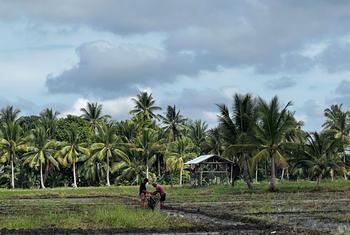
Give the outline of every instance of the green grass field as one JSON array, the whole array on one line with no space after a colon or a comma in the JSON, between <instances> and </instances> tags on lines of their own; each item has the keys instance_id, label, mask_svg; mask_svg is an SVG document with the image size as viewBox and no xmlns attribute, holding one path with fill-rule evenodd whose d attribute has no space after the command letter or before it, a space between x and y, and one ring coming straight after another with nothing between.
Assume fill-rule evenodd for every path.
<instances>
[{"instance_id":1,"label":"green grass field","mask_svg":"<svg viewBox=\"0 0 350 235\"><path fill-rule=\"evenodd\" d=\"M46 189L0 189L0 228L24 228L28 229L45 228L68 228L95 229L118 228L173 228L197 226L194 222L187 218L176 217L157 211L143 210L138 208L138 186L112 186L110 187L62 188ZM250 192L242 181L237 182L234 187L230 185L213 185L208 187L194 188L188 186L176 187L165 186L167 193L167 205L183 210L200 211L218 217L226 216L234 218L238 216L253 218L258 218L267 223L276 222L283 224L295 223L288 217L275 217L276 213L289 213L293 212L312 213L312 219L349 223L350 209L348 204L350 196L350 185L349 181L339 180L332 182L327 180L322 182L322 191L314 191L315 182L305 181L294 182L290 181L282 181L278 182L279 191L274 193L268 192L268 182L262 182L254 184L254 189ZM152 187L148 185L148 190L152 192Z\"/></svg>"}]
</instances>

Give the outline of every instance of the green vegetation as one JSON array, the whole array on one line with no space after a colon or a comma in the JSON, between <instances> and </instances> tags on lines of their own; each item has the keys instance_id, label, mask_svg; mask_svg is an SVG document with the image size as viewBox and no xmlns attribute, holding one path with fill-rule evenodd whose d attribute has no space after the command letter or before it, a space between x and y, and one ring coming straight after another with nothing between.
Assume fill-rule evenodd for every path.
<instances>
[{"instance_id":1,"label":"green vegetation","mask_svg":"<svg viewBox=\"0 0 350 235\"><path fill-rule=\"evenodd\" d=\"M169 105L163 114L152 95L146 92L141 92L133 99L135 106L130 112L132 118L122 121L111 120L111 116L103 113L103 105L96 103L88 103L86 107L81 109L82 115L58 118L59 113L51 109L45 109L37 116L19 116L20 111L10 105L0 111L0 187L41 188L116 185L138 185L145 176L162 184L177 185L185 185L189 183L189 172L184 163L201 154L216 154L231 160L234 165L233 190L247 190L235 181L243 180L250 191L257 191L265 183L257 184L255 182L270 180L269 190L284 190L276 185L277 179L296 181L298 185L300 180L316 181L315 185L318 190L328 182L322 183L324 179L337 180L341 178L347 178L349 174L349 159L346 151L350 144L349 134L350 130L349 112L343 111L341 105L333 105L325 111L324 130L318 133L308 133L302 130L303 123L297 121L290 110L291 102L284 106L279 105L278 97L273 97L270 102L247 94L243 95L237 94L233 97L233 104L229 106L219 104L218 126L208 129L208 124L200 120L191 120L183 116L177 107Z\"/></svg>"}]
</instances>

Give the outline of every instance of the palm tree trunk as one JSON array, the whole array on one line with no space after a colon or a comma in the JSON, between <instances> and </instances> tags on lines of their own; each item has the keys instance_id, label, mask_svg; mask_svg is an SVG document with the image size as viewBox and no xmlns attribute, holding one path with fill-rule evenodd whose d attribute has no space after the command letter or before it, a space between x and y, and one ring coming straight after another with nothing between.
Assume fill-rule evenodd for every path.
<instances>
[{"instance_id":1,"label":"palm tree trunk","mask_svg":"<svg viewBox=\"0 0 350 235\"><path fill-rule=\"evenodd\" d=\"M183 175L182 171L183 171L181 167L180 169L180 180L179 178L180 182L179 180L179 185L182 186L182 173Z\"/></svg>"},{"instance_id":2,"label":"palm tree trunk","mask_svg":"<svg viewBox=\"0 0 350 235\"><path fill-rule=\"evenodd\" d=\"M170 179L171 187L173 187L173 174L171 170L170 175Z\"/></svg>"},{"instance_id":3,"label":"palm tree trunk","mask_svg":"<svg viewBox=\"0 0 350 235\"><path fill-rule=\"evenodd\" d=\"M316 185L316 190L320 190L320 183L322 176L323 175L319 175L317 178Z\"/></svg>"},{"instance_id":4,"label":"palm tree trunk","mask_svg":"<svg viewBox=\"0 0 350 235\"><path fill-rule=\"evenodd\" d=\"M344 150L343 155L343 161L345 165L346 163L346 154ZM347 180L347 175L345 171L344 174L344 179Z\"/></svg>"},{"instance_id":5,"label":"palm tree trunk","mask_svg":"<svg viewBox=\"0 0 350 235\"><path fill-rule=\"evenodd\" d=\"M45 184L48 177L49 171L49 167L50 165L49 164L51 163L47 162L45 166L45 171L43 179L44 184Z\"/></svg>"},{"instance_id":6,"label":"palm tree trunk","mask_svg":"<svg viewBox=\"0 0 350 235\"><path fill-rule=\"evenodd\" d=\"M255 181L257 184L258 180L258 163L256 163L255 176Z\"/></svg>"},{"instance_id":7,"label":"palm tree trunk","mask_svg":"<svg viewBox=\"0 0 350 235\"><path fill-rule=\"evenodd\" d=\"M271 175L270 186L269 190L273 192L276 191L276 179L275 164L275 160L273 155L271 152L270 156L271 160Z\"/></svg>"},{"instance_id":8,"label":"palm tree trunk","mask_svg":"<svg viewBox=\"0 0 350 235\"><path fill-rule=\"evenodd\" d=\"M14 167L13 154L11 157L11 187L14 188L15 188L14 173Z\"/></svg>"},{"instance_id":9,"label":"palm tree trunk","mask_svg":"<svg viewBox=\"0 0 350 235\"><path fill-rule=\"evenodd\" d=\"M161 168L160 163L160 157L159 154L157 158L158 170L158 175L159 179L161 175L161 171L160 166Z\"/></svg>"},{"instance_id":10,"label":"palm tree trunk","mask_svg":"<svg viewBox=\"0 0 350 235\"><path fill-rule=\"evenodd\" d=\"M109 154L107 154L107 170L106 174L107 180L106 178L107 182L106 185L109 186L110 186L109 170Z\"/></svg>"},{"instance_id":11,"label":"palm tree trunk","mask_svg":"<svg viewBox=\"0 0 350 235\"><path fill-rule=\"evenodd\" d=\"M149 178L149 170L148 161L148 157L146 157L146 178Z\"/></svg>"},{"instance_id":12,"label":"palm tree trunk","mask_svg":"<svg viewBox=\"0 0 350 235\"><path fill-rule=\"evenodd\" d=\"M76 171L75 160L73 160L73 188L77 188L76 177Z\"/></svg>"},{"instance_id":13,"label":"palm tree trunk","mask_svg":"<svg viewBox=\"0 0 350 235\"><path fill-rule=\"evenodd\" d=\"M243 162L243 169L244 179L246 182L248 189L252 189L251 181L249 175L248 168L248 164L246 159L244 159Z\"/></svg>"},{"instance_id":14,"label":"palm tree trunk","mask_svg":"<svg viewBox=\"0 0 350 235\"><path fill-rule=\"evenodd\" d=\"M43 176L43 165L41 161L40 162L40 176L41 188L44 189L45 188Z\"/></svg>"},{"instance_id":15,"label":"palm tree trunk","mask_svg":"<svg viewBox=\"0 0 350 235\"><path fill-rule=\"evenodd\" d=\"M285 168L282 168L281 180L285 179L284 178L284 176Z\"/></svg>"}]
</instances>

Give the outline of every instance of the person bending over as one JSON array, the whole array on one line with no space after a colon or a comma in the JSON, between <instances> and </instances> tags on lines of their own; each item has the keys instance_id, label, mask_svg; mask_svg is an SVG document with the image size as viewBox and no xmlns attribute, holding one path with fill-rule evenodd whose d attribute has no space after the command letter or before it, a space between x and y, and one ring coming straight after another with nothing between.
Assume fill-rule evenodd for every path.
<instances>
[{"instance_id":1,"label":"person bending over","mask_svg":"<svg viewBox=\"0 0 350 235\"><path fill-rule=\"evenodd\" d=\"M154 195L158 193L159 193L160 197L160 209L163 209L164 207L164 203L166 198L166 194L163 186L161 186L161 185L154 182L153 184L152 182L152 185L155 189L157 191L153 192Z\"/></svg>"}]
</instances>

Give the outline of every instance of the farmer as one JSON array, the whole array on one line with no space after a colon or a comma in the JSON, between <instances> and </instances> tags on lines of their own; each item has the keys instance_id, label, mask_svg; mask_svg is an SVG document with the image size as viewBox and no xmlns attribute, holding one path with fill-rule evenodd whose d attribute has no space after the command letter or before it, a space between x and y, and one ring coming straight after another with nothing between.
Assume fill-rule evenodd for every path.
<instances>
[{"instance_id":1,"label":"farmer","mask_svg":"<svg viewBox=\"0 0 350 235\"><path fill-rule=\"evenodd\" d=\"M139 192L140 201L141 205L141 208L144 208L144 205L147 192L148 194L147 190L146 185L147 184L149 180L146 177L140 185Z\"/></svg>"},{"instance_id":2,"label":"farmer","mask_svg":"<svg viewBox=\"0 0 350 235\"><path fill-rule=\"evenodd\" d=\"M166 198L166 194L164 190L163 186L161 186L161 185L154 182L152 184L153 188L154 187L156 191L152 193L155 195L158 193L159 193L160 197L160 209L163 209L165 200Z\"/></svg>"}]
</instances>

